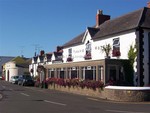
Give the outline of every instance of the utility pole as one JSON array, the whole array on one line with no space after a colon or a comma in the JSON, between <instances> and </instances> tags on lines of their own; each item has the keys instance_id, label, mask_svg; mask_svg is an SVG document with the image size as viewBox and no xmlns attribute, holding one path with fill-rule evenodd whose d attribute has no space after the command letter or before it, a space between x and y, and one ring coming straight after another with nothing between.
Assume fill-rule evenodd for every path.
<instances>
[{"instance_id":1,"label":"utility pole","mask_svg":"<svg viewBox=\"0 0 150 113\"><path fill-rule=\"evenodd\" d=\"M40 52L40 49L43 47L38 44L33 44L33 45L35 48L35 54L33 55L37 56L37 54L41 53Z\"/></svg>"}]
</instances>

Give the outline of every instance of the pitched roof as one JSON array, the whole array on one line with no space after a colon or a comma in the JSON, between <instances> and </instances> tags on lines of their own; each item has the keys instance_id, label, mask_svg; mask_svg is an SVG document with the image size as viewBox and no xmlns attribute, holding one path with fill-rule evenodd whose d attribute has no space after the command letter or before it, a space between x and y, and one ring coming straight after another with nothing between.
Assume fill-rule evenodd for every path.
<instances>
[{"instance_id":1,"label":"pitched roof","mask_svg":"<svg viewBox=\"0 0 150 113\"><path fill-rule=\"evenodd\" d=\"M23 58L19 56L18 56L14 58L10 61L15 61L16 64L22 64L26 62L27 61Z\"/></svg>"},{"instance_id":2,"label":"pitched roof","mask_svg":"<svg viewBox=\"0 0 150 113\"><path fill-rule=\"evenodd\" d=\"M40 62L43 62L44 57L45 56L41 55L39 56L38 56L40 60Z\"/></svg>"},{"instance_id":3,"label":"pitched roof","mask_svg":"<svg viewBox=\"0 0 150 113\"><path fill-rule=\"evenodd\" d=\"M143 8L142 8L138 10L131 12L125 15L121 16L117 18L111 19L113 20L108 20L106 21L97 28L93 27L89 27L87 28L93 40L96 39L98 39L105 36L111 35L125 31L137 28L138 27L150 28L150 9L145 7ZM76 37L71 40L65 44L64 43L63 47L67 47L82 43L83 35L84 37L85 32Z\"/></svg>"},{"instance_id":4,"label":"pitched roof","mask_svg":"<svg viewBox=\"0 0 150 113\"><path fill-rule=\"evenodd\" d=\"M114 19L113 20L109 20L105 22L99 26L99 32L92 38L95 39L106 36L111 35L125 31L137 28L138 27L145 27L150 28L150 9L149 9L145 7L145 8L140 9L135 11L122 16Z\"/></svg>"},{"instance_id":5,"label":"pitched roof","mask_svg":"<svg viewBox=\"0 0 150 113\"><path fill-rule=\"evenodd\" d=\"M144 12L143 13L143 19L141 20L144 20L140 23L141 25L141 27L148 28L150 28L150 8L145 8Z\"/></svg>"},{"instance_id":6,"label":"pitched roof","mask_svg":"<svg viewBox=\"0 0 150 113\"><path fill-rule=\"evenodd\" d=\"M17 67L28 68L31 61L31 59L18 56L14 58L15 59L10 60L15 62Z\"/></svg>"},{"instance_id":7,"label":"pitched roof","mask_svg":"<svg viewBox=\"0 0 150 113\"><path fill-rule=\"evenodd\" d=\"M49 53L45 54L45 56L47 59L47 61L51 61L52 55L52 53Z\"/></svg>"},{"instance_id":8,"label":"pitched roof","mask_svg":"<svg viewBox=\"0 0 150 113\"><path fill-rule=\"evenodd\" d=\"M89 32L89 33L91 36L92 37L100 30L97 28L89 27L87 28Z\"/></svg>"},{"instance_id":9,"label":"pitched roof","mask_svg":"<svg viewBox=\"0 0 150 113\"><path fill-rule=\"evenodd\" d=\"M82 33L68 42L63 45L63 47L67 47L71 46L82 43L83 35L84 37L85 32Z\"/></svg>"},{"instance_id":10,"label":"pitched roof","mask_svg":"<svg viewBox=\"0 0 150 113\"><path fill-rule=\"evenodd\" d=\"M36 63L38 58L38 56L34 56L36 57L33 57L34 62Z\"/></svg>"}]
</instances>

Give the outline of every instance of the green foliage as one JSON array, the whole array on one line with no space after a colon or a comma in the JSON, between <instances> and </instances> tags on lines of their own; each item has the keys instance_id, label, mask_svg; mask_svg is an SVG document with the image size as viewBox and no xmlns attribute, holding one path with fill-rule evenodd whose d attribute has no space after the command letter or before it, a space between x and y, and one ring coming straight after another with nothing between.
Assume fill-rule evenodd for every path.
<instances>
[{"instance_id":1,"label":"green foliage","mask_svg":"<svg viewBox=\"0 0 150 113\"><path fill-rule=\"evenodd\" d=\"M126 79L132 86L133 82L133 74L134 70L133 69L133 65L135 61L135 59L137 56L137 49L136 45L132 46L134 45L130 45L130 48L128 52L128 58L130 63L125 63L124 66L126 70L125 70L127 77L126 75Z\"/></svg>"},{"instance_id":2,"label":"green foliage","mask_svg":"<svg viewBox=\"0 0 150 113\"><path fill-rule=\"evenodd\" d=\"M18 56L13 59L12 60L13 62L14 60L16 64L22 64L26 62L22 57Z\"/></svg>"},{"instance_id":3,"label":"green foliage","mask_svg":"<svg viewBox=\"0 0 150 113\"><path fill-rule=\"evenodd\" d=\"M133 64L135 60L136 56L137 58L137 53L136 46L134 46L130 45L130 48L128 52L128 59L130 60L132 67L133 65Z\"/></svg>"},{"instance_id":4,"label":"green foliage","mask_svg":"<svg viewBox=\"0 0 150 113\"><path fill-rule=\"evenodd\" d=\"M112 49L111 45L110 44L106 44L106 45L101 46L101 51L104 52L105 52L107 58L109 56Z\"/></svg>"},{"instance_id":5,"label":"green foliage","mask_svg":"<svg viewBox=\"0 0 150 113\"><path fill-rule=\"evenodd\" d=\"M134 82L133 84L133 77L134 79L133 75L134 69L133 71L133 66L129 60L123 60L125 61L121 61L123 65L124 69L125 77L125 81L128 83L125 85L132 86L133 86Z\"/></svg>"}]
</instances>

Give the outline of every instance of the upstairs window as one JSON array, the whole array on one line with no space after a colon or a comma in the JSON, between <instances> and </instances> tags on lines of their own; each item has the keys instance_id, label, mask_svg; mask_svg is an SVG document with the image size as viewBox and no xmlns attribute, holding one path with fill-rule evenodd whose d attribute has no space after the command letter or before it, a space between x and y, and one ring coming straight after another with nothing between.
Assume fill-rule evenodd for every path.
<instances>
[{"instance_id":1,"label":"upstairs window","mask_svg":"<svg viewBox=\"0 0 150 113\"><path fill-rule=\"evenodd\" d=\"M115 57L119 57L121 55L120 50L120 39L119 38L115 38L114 40L113 38L113 47L112 56Z\"/></svg>"},{"instance_id":2,"label":"upstairs window","mask_svg":"<svg viewBox=\"0 0 150 113\"><path fill-rule=\"evenodd\" d=\"M72 48L68 49L68 55L67 62L72 62L73 61L72 56Z\"/></svg>"},{"instance_id":3,"label":"upstairs window","mask_svg":"<svg viewBox=\"0 0 150 113\"><path fill-rule=\"evenodd\" d=\"M68 49L68 56L71 57L72 57L72 48Z\"/></svg>"},{"instance_id":4,"label":"upstairs window","mask_svg":"<svg viewBox=\"0 0 150 113\"><path fill-rule=\"evenodd\" d=\"M84 58L86 59L84 60L91 59L91 43L88 41L87 41L85 49L86 52Z\"/></svg>"}]
</instances>

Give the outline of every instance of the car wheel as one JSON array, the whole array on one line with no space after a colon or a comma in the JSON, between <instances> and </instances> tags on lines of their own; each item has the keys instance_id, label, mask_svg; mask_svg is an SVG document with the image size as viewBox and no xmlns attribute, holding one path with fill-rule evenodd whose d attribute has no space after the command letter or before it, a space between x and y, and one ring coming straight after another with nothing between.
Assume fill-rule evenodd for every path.
<instances>
[{"instance_id":1,"label":"car wheel","mask_svg":"<svg viewBox=\"0 0 150 113\"><path fill-rule=\"evenodd\" d=\"M20 81L19 83L18 81L18 85L21 85Z\"/></svg>"},{"instance_id":2,"label":"car wheel","mask_svg":"<svg viewBox=\"0 0 150 113\"><path fill-rule=\"evenodd\" d=\"M22 83L22 86L24 86L24 83Z\"/></svg>"}]
</instances>

